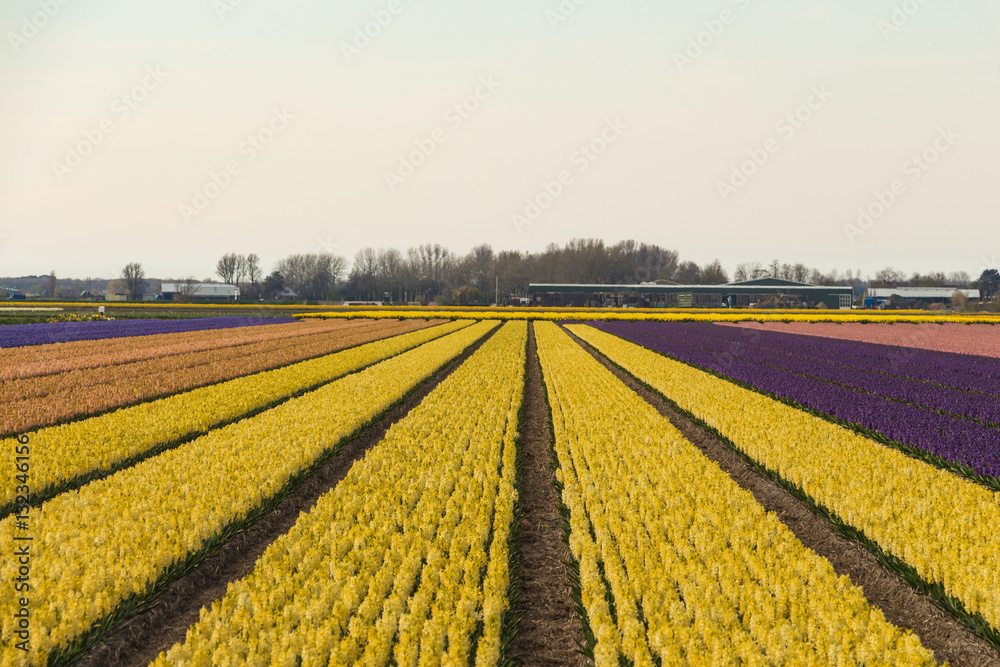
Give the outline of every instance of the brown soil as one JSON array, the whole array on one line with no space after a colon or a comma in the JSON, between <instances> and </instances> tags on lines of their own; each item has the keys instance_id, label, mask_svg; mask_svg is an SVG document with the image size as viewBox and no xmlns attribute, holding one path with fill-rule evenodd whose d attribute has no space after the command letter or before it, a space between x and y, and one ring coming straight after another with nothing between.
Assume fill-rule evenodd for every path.
<instances>
[{"instance_id":1,"label":"brown soil","mask_svg":"<svg viewBox=\"0 0 1000 667\"><path fill-rule=\"evenodd\" d=\"M89 658L77 664L93 667L128 665L144 666L185 637L188 627L198 621L201 608L210 608L213 602L223 597L229 584L250 574L259 558L271 543L290 530L301 514L310 510L321 496L335 487L345 476L355 462L382 439L390 427L400 420L495 333L495 329L423 384L406 399L357 437L345 444L341 451L260 521L227 542L207 561L197 569L173 583L150 610L126 622L110 639L94 648Z\"/></svg>"},{"instance_id":2,"label":"brown soil","mask_svg":"<svg viewBox=\"0 0 1000 667\"><path fill-rule=\"evenodd\" d=\"M898 575L885 567L860 545L840 536L828 521L812 513L808 507L771 480L750 466L727 445L683 414L658 394L648 389L567 330L573 338L628 386L663 415L709 458L716 462L739 486L750 491L765 509L776 514L804 545L829 561L839 575L846 575L861 588L870 603L880 609L891 623L914 632L940 663L947 661L954 666L973 666L1000 665L1000 656L988 643L971 632L927 597L916 592Z\"/></svg>"},{"instance_id":3,"label":"brown soil","mask_svg":"<svg viewBox=\"0 0 1000 667\"><path fill-rule=\"evenodd\" d=\"M517 608L520 618L511 653L525 665L583 665L583 657L578 648L578 642L582 640L581 622L572 599L566 562L571 558L563 539L564 529L558 508L559 498L555 488L554 464L551 451L550 420L535 344L533 325L529 330L528 363L526 377L524 423L522 430L522 480L519 491L523 506L521 556L521 596Z\"/></svg>"}]
</instances>

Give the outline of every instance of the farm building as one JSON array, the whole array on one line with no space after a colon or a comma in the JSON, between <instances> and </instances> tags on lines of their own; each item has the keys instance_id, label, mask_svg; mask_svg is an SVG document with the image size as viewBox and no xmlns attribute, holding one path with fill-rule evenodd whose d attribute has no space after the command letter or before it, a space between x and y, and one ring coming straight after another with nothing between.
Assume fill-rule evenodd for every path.
<instances>
[{"instance_id":1,"label":"farm building","mask_svg":"<svg viewBox=\"0 0 1000 667\"><path fill-rule=\"evenodd\" d=\"M166 301L178 301L183 300L202 301L209 300L213 301L230 300L238 300L240 294L239 289L236 285L212 283L178 283L164 282L161 289L162 299Z\"/></svg>"},{"instance_id":2,"label":"farm building","mask_svg":"<svg viewBox=\"0 0 1000 667\"><path fill-rule=\"evenodd\" d=\"M956 292L960 292L971 300L978 300L981 292L977 289L960 289L952 287L898 287L894 288L870 288L866 291L865 300L865 308L881 308L894 296L904 299L926 302L934 302L943 303L949 301Z\"/></svg>"},{"instance_id":3,"label":"farm building","mask_svg":"<svg viewBox=\"0 0 1000 667\"><path fill-rule=\"evenodd\" d=\"M835 309L851 309L853 302L853 288L849 286L819 286L773 278L762 279L719 285L689 285L650 283L631 285L569 284L530 284L528 290L532 305L547 307L569 306L574 307L697 307L722 308L776 307L813 308L819 306Z\"/></svg>"}]
</instances>

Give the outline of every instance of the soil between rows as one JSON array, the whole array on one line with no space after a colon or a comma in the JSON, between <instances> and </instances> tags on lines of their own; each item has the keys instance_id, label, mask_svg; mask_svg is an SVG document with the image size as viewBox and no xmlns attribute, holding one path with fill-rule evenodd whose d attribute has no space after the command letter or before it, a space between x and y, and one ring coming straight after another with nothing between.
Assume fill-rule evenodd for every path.
<instances>
[{"instance_id":1,"label":"soil between rows","mask_svg":"<svg viewBox=\"0 0 1000 667\"><path fill-rule=\"evenodd\" d=\"M199 620L201 608L210 608L213 602L224 597L229 584L250 574L258 560L271 543L289 531L302 513L310 510L320 497L335 487L343 479L354 464L382 439L391 426L402 419L432 391L499 330L498 326L413 391L404 401L384 415L360 435L345 444L341 451L268 514L250 528L228 541L207 561L195 570L174 582L150 610L127 621L110 639L95 647L89 657L76 664L88 667L123 666L144 666L185 637L188 628Z\"/></svg>"},{"instance_id":2,"label":"soil between rows","mask_svg":"<svg viewBox=\"0 0 1000 667\"><path fill-rule=\"evenodd\" d=\"M563 538L564 530L558 507L559 499L555 486L554 464L551 453L550 420L535 342L534 329L532 324L529 328L528 350L528 365L526 374L524 422L521 433L522 461L522 482L519 492L523 507L521 553L521 596L515 612L521 616L511 651L524 665L566 666L585 664L578 647L582 637L581 623L572 598L566 562L571 558Z\"/></svg>"},{"instance_id":3,"label":"soil between rows","mask_svg":"<svg viewBox=\"0 0 1000 667\"><path fill-rule=\"evenodd\" d=\"M954 666L1000 666L1000 656L988 643L971 632L926 596L919 594L899 576L883 566L861 546L840 536L828 521L813 513L800 501L762 474L750 466L724 443L694 422L655 392L649 389L568 330L564 329L574 340L674 425L691 442L710 459L714 461L741 487L749 491L766 510L774 513L789 528L802 544L830 562L838 575L847 575L855 585L860 586L869 602L881 610L889 622L914 632L939 663L947 661Z\"/></svg>"}]
</instances>

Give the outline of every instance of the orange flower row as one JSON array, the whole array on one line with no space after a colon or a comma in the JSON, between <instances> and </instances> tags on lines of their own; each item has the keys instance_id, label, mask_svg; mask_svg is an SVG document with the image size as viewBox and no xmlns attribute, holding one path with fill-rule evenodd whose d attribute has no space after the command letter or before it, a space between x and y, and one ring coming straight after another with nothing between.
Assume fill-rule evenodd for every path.
<instances>
[{"instance_id":1,"label":"orange flower row","mask_svg":"<svg viewBox=\"0 0 1000 667\"><path fill-rule=\"evenodd\" d=\"M326 322L306 321L245 327L96 340L89 340L0 349L0 381L48 375L75 370L117 365L181 354L217 349L255 342L284 339L371 325L369 321L360 320L348 324L337 321Z\"/></svg>"},{"instance_id":2,"label":"orange flower row","mask_svg":"<svg viewBox=\"0 0 1000 667\"><path fill-rule=\"evenodd\" d=\"M270 340L221 349L184 354L120 365L75 371L0 383L0 400L8 409L0 418L0 435L14 434L78 418L107 412L114 409L246 375L276 368L307 359L332 353L356 345L424 328L441 321L408 320L376 323L370 322L365 326L303 336L290 340Z\"/></svg>"}]
</instances>

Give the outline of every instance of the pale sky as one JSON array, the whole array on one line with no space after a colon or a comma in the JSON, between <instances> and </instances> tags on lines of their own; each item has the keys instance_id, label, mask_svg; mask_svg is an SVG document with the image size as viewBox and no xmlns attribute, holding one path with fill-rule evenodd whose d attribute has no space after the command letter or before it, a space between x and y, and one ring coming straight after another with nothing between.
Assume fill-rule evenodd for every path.
<instances>
[{"instance_id":1,"label":"pale sky","mask_svg":"<svg viewBox=\"0 0 1000 667\"><path fill-rule=\"evenodd\" d=\"M331 250L351 258L359 248L439 242L461 253L484 241L499 249L537 250L578 237L629 238L665 245L698 262L799 261L825 269L979 272L1000 257L1000 4L994 0L768 0L717 0L683 3L594 0L384 0L338 3L297 0L2 0L0 24L0 275L114 276L129 261L141 261L150 277L209 276L223 252L258 253L266 269L287 254ZM859 224L859 207L877 214Z\"/></svg>"}]
</instances>

